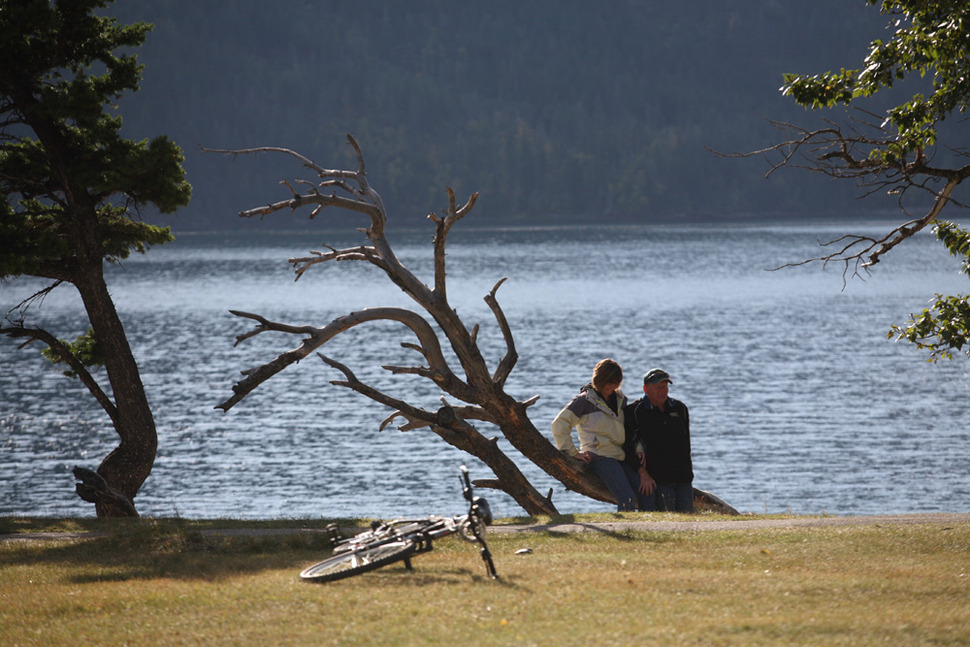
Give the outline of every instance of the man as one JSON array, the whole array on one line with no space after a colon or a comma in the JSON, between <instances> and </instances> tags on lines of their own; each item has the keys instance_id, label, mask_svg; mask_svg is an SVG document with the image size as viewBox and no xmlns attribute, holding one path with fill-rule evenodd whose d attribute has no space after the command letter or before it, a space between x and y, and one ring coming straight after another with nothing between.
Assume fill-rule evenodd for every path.
<instances>
[{"instance_id":1,"label":"man","mask_svg":"<svg viewBox=\"0 0 970 647\"><path fill-rule=\"evenodd\" d=\"M628 456L636 455L639 463L635 466L641 479L640 494L653 498L655 510L693 513L693 478L688 409L683 403L668 396L669 386L672 382L668 373L662 369L654 368L645 374L643 380L644 397L627 406L625 410Z\"/></svg>"}]
</instances>

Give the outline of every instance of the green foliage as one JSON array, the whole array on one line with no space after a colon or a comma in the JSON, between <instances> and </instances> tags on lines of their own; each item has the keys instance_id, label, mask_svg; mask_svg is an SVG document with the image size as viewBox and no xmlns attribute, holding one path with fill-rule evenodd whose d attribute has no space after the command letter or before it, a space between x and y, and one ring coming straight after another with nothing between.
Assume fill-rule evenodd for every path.
<instances>
[{"instance_id":1,"label":"green foliage","mask_svg":"<svg viewBox=\"0 0 970 647\"><path fill-rule=\"evenodd\" d=\"M105 360L102 347L98 343L93 331L90 327L86 333L78 336L73 343L60 340L73 356L79 360L85 367L104 366ZM50 361L56 364L64 362L63 358L54 350L49 347L42 350L42 355ZM66 370L63 375L73 378L79 377L74 370Z\"/></svg>"},{"instance_id":2,"label":"green foliage","mask_svg":"<svg viewBox=\"0 0 970 647\"><path fill-rule=\"evenodd\" d=\"M960 228L955 224L947 221L941 221L936 224L934 230L937 237L945 246L952 255L961 259L961 272L970 276L970 231L964 230Z\"/></svg>"},{"instance_id":3,"label":"green foliage","mask_svg":"<svg viewBox=\"0 0 970 647\"><path fill-rule=\"evenodd\" d=\"M889 134L885 139L864 139L868 152L866 161L846 162L846 167L860 169L902 193L909 187L929 188L931 184L942 182L947 186L936 194L937 205L923 220L923 224L933 221L942 207L950 200L950 191L970 175L970 166L949 169L927 164L937 146L938 125L954 112L965 113L970 102L970 3L960 0L867 0L869 5L880 5L881 11L891 17L891 38L872 42L863 67L811 76L786 74L782 92L803 106L815 109L848 104L875 94L913 76L930 79L929 93L917 92L910 98L887 110L882 128ZM952 359L952 351L962 351L970 358L970 306L966 295L949 296L937 294L934 304L902 326L892 326L888 338L905 339L930 352L929 361L935 362L940 358ZM970 234L949 222L937 221L936 234L952 255L962 258L963 273L970 273ZM822 160L841 157L837 152L818 158ZM844 177L861 177L860 173L849 173ZM843 139L843 154L849 149ZM956 151L960 146L951 143L950 148Z\"/></svg>"},{"instance_id":4,"label":"green foliage","mask_svg":"<svg viewBox=\"0 0 970 647\"><path fill-rule=\"evenodd\" d=\"M106 0L78 0L51 3L46 0L28 0L5 4L0 12L0 59L17 63L0 67L0 109L2 116L2 147L0 151L0 184L5 198L0 217L0 242L5 252L0 263L0 277L29 274L74 282L81 258L125 259L131 251L145 252L150 246L171 240L169 229L141 223L134 217L142 206L152 204L165 214L187 203L192 189L185 180L180 149L165 137L136 142L120 137L121 119L113 114L116 100L124 92L137 90L142 68L133 55L115 53L120 49L140 46L151 26L141 23L122 27L115 19L93 14L110 3Z\"/></svg>"},{"instance_id":5,"label":"green foliage","mask_svg":"<svg viewBox=\"0 0 970 647\"><path fill-rule=\"evenodd\" d=\"M952 351L962 351L970 359L970 295L947 296L936 293L934 303L931 308L925 309L918 315L912 315L910 321L903 326L893 326L888 334L888 338L903 339L915 344L917 348L931 351L928 361L936 362L941 358L952 359ZM970 278L970 231L963 230L950 222L939 222L934 229L938 239L945 245L952 255L961 258L962 272Z\"/></svg>"},{"instance_id":6,"label":"green foliage","mask_svg":"<svg viewBox=\"0 0 970 647\"><path fill-rule=\"evenodd\" d=\"M934 363L941 358L952 359L952 351L962 351L970 358L970 306L968 295L946 296L937 294L932 308L924 309L920 315L914 315L906 325L893 327L888 334L888 338L903 339L916 344L917 348L932 351L928 360Z\"/></svg>"},{"instance_id":7,"label":"green foliage","mask_svg":"<svg viewBox=\"0 0 970 647\"><path fill-rule=\"evenodd\" d=\"M891 39L873 41L862 68L809 76L790 74L784 75L783 94L791 96L800 105L814 109L839 104L847 105L860 97L870 97L882 88L891 88L897 83L913 76L928 77L933 81L931 94L915 93L910 100L888 110L886 124L895 128L899 137L897 154L907 154L935 144L937 135L936 124L954 112L966 112L970 98L970 4L962 0L866 0L869 5L881 5L881 11L893 18Z\"/></svg>"}]
</instances>

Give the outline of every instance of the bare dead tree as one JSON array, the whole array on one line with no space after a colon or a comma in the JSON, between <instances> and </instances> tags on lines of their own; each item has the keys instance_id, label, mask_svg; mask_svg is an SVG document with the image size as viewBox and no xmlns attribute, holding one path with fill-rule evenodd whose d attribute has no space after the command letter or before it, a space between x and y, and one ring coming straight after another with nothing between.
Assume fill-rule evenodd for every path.
<instances>
[{"instance_id":1,"label":"bare dead tree","mask_svg":"<svg viewBox=\"0 0 970 647\"><path fill-rule=\"evenodd\" d=\"M544 497L533 487L510 458L498 447L497 438L486 438L469 420L493 424L519 452L569 489L599 501L615 502L615 498L587 465L560 452L530 421L526 410L538 400L538 395L519 401L503 390L518 358L510 325L497 299L497 291L508 277L501 278L484 298L493 315L505 345L505 353L491 371L478 346L479 324L468 328L448 302L445 257L447 237L452 227L473 209L478 195L474 193L464 205L458 206L453 191L448 187L448 207L442 215L428 214L435 227L433 240L434 286L429 288L398 260L385 236L386 211L379 195L369 184L361 148L352 136L347 136L358 161L355 171L326 169L290 149L275 147L203 151L234 155L274 152L293 157L318 176L316 180L283 181L292 194L291 198L239 213L243 217L262 217L276 212L311 207L310 219L315 218L326 206L367 215L370 225L360 230L370 243L341 250L328 246L326 251L312 251L310 256L289 259L299 280L314 265L336 261L360 261L376 266L437 323L440 333L422 316L412 310L394 307L366 308L337 318L324 326L298 326L270 320L258 314L232 311L234 315L254 321L256 327L236 338L236 345L264 332L277 332L302 337L300 345L259 366L242 372L244 377L233 386L233 395L216 407L227 411L276 374L313 353L345 378L330 383L352 390L394 410L380 425L382 430L400 419L399 431L428 427L446 442L479 458L492 469L497 479L476 481L476 486L502 489L530 514L557 514L550 492ZM359 379L349 367L317 351L333 338L359 325L379 321L393 321L404 325L418 342L403 342L401 346L420 355L421 363L409 366L387 365L381 367L393 375L415 375L432 381L443 393L440 407L433 411L397 398ZM714 495L695 488L695 509L734 514L739 512ZM441 343L446 343L460 365L460 374L452 370Z\"/></svg>"},{"instance_id":2,"label":"bare dead tree","mask_svg":"<svg viewBox=\"0 0 970 647\"><path fill-rule=\"evenodd\" d=\"M819 262L826 264L835 263L843 265L843 281L848 275L859 276L881 260L882 256L933 223L947 204L968 208L952 197L954 189L970 176L970 163L956 169L933 165L935 152L928 156L923 148L909 155L886 153L894 150L898 138L889 133L878 116L856 108L845 126L830 120L822 120L826 127L811 130L785 122L771 121L772 125L789 135L786 139L769 147L748 153L718 154L724 157L743 157L764 156L769 162L768 178L781 168L801 168L833 178L854 181L863 191L863 197L882 192L896 196L899 207L907 220L879 237L850 234L819 244L834 251L819 256L783 265L779 269ZM932 196L932 206L922 215L911 215L904 204L904 198L913 193L924 193ZM966 151L952 150L959 157L970 157Z\"/></svg>"},{"instance_id":3,"label":"bare dead tree","mask_svg":"<svg viewBox=\"0 0 970 647\"><path fill-rule=\"evenodd\" d=\"M501 278L484 298L504 339L505 353L494 369L490 370L478 346L479 324L468 328L447 300L445 250L448 233L475 205L477 193L459 207L452 190L448 189L448 208L443 214L429 214L435 228L433 242L434 286L427 286L399 261L384 234L387 217L380 195L369 185L362 151L353 137L347 136L357 159L357 170L327 170L301 155L286 148L265 147L236 150L202 150L233 155L271 152L291 156L318 176L314 181L283 182L292 192L291 198L242 212L243 217L258 217L312 206L311 219L328 206L363 214L369 219L369 226L360 230L370 243L350 248L311 252L310 256L290 259L299 280L313 265L335 261L362 261L378 267L438 325L439 334L425 318L409 309L390 307L367 308L336 318L324 327L296 326L251 313L232 311L234 315L255 321L255 328L237 338L237 344L264 332L272 331L301 337L301 344L260 366L242 372L244 376L233 388L233 395L216 408L228 410L273 376L317 351L336 336L359 325L377 321L395 321L404 325L417 341L401 343L403 348L416 352L421 360L413 366L382 366L393 375L417 375L430 380L444 393L437 411L413 405L360 380L349 367L318 352L321 360L344 376L330 383L353 390L394 410L381 426L382 430L397 420L401 431L427 427L450 444L479 458L493 470L497 480L476 483L505 491L530 514L557 514L550 492L544 497L533 487L510 458L498 447L497 438L486 438L470 421L492 423L519 452L568 488L596 500L615 501L605 486L584 464L561 453L529 420L527 410L539 397L518 401L503 390L518 358L512 332L496 295L506 278ZM446 343L461 366L457 372L449 363L441 346Z\"/></svg>"}]
</instances>

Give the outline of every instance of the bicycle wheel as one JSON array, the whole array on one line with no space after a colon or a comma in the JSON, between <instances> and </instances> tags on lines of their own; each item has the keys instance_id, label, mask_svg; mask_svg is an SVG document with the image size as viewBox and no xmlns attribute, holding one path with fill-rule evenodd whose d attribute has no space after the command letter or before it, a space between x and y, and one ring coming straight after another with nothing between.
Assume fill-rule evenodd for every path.
<instances>
[{"instance_id":1,"label":"bicycle wheel","mask_svg":"<svg viewBox=\"0 0 970 647\"><path fill-rule=\"evenodd\" d=\"M414 541L410 539L404 539L366 548L356 551L339 554L304 569L299 575L303 579L318 582L325 582L338 580L370 571L409 557L414 553L417 547Z\"/></svg>"}]
</instances>

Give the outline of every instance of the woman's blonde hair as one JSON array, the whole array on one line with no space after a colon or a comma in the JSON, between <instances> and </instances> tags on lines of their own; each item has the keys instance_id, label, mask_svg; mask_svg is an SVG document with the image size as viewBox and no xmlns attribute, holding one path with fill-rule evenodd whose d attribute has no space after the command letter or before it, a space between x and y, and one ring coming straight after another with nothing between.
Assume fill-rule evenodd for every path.
<instances>
[{"instance_id":1,"label":"woman's blonde hair","mask_svg":"<svg viewBox=\"0 0 970 647\"><path fill-rule=\"evenodd\" d=\"M614 384L618 385L622 383L623 375L621 366L614 360L608 358L598 362L594 368L592 378L592 385L597 391L601 391L603 387L610 384Z\"/></svg>"}]
</instances>

